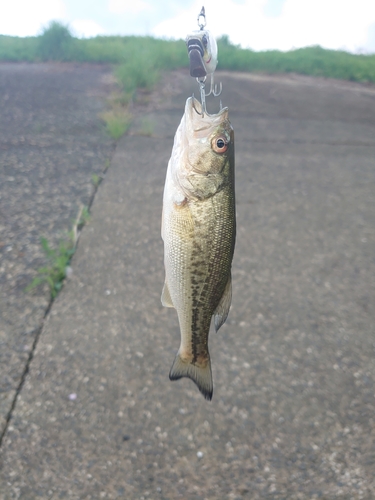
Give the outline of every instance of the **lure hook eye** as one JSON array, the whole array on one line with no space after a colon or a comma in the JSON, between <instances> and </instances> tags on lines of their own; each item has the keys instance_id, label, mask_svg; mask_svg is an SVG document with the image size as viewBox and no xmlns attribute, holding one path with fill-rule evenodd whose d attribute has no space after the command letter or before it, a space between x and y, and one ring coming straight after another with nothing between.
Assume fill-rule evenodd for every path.
<instances>
[{"instance_id":1,"label":"lure hook eye","mask_svg":"<svg viewBox=\"0 0 375 500\"><path fill-rule=\"evenodd\" d=\"M217 153L222 154L226 152L228 148L228 142L225 136L221 136L214 138L211 145L213 150Z\"/></svg>"}]
</instances>

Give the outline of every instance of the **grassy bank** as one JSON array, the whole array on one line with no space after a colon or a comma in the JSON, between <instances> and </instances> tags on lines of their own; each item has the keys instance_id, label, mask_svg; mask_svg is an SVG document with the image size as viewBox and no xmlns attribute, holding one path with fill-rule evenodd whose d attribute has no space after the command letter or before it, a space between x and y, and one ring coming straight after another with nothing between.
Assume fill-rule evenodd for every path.
<instances>
[{"instance_id":1,"label":"grassy bank","mask_svg":"<svg viewBox=\"0 0 375 500\"><path fill-rule=\"evenodd\" d=\"M352 54L347 52L324 49L318 46L309 47L283 52L274 50L259 52L240 49L230 44L225 36L219 42L220 66L224 69L270 73L295 73L364 82L375 82L375 54L369 55Z\"/></svg>"},{"instance_id":2,"label":"grassy bank","mask_svg":"<svg viewBox=\"0 0 375 500\"><path fill-rule=\"evenodd\" d=\"M40 36L21 38L0 35L0 61L37 61L54 60L99 63L110 63L118 65L117 75L127 92L132 92L136 87L151 88L157 80L160 70L188 67L187 51L183 40L169 41L147 37L125 36L100 36L88 39L79 39L72 36L68 28L56 22L50 25ZM291 72L309 75L328 77L364 82L375 82L375 55L356 55L341 51L326 50L318 46L299 49L286 52L274 51L257 52L247 49L243 49L230 43L228 37L224 36L218 40L219 52L219 69L252 72L275 73L286 73Z\"/></svg>"}]
</instances>

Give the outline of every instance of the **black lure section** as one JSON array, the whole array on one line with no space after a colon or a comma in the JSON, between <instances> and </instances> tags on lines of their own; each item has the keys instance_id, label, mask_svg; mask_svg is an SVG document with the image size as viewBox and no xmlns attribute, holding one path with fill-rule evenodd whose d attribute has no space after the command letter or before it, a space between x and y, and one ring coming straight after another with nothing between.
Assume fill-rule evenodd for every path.
<instances>
[{"instance_id":1,"label":"black lure section","mask_svg":"<svg viewBox=\"0 0 375 500\"><path fill-rule=\"evenodd\" d=\"M195 38L188 40L188 52L190 63L190 76L197 78L204 78L207 74L203 59L204 50L201 39Z\"/></svg>"}]
</instances>

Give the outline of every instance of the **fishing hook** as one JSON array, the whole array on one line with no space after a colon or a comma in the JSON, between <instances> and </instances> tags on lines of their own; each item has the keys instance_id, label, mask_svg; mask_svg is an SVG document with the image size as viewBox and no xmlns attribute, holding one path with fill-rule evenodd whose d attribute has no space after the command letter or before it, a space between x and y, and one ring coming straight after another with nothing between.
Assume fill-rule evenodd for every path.
<instances>
[{"instance_id":1,"label":"fishing hook","mask_svg":"<svg viewBox=\"0 0 375 500\"><path fill-rule=\"evenodd\" d=\"M213 95L216 97L220 96L222 92L222 82L220 82L220 89L221 90L217 91L217 84L215 84L215 89L214 87Z\"/></svg>"},{"instance_id":2,"label":"fishing hook","mask_svg":"<svg viewBox=\"0 0 375 500\"><path fill-rule=\"evenodd\" d=\"M206 103L205 99L206 95L205 90L205 86L206 76L202 79L196 78L197 81L200 87L201 107L201 111L198 111L196 107L195 108L194 95L193 93L193 104L192 102L193 107L197 114L198 114L203 117L205 113L206 114L208 115L206 107Z\"/></svg>"},{"instance_id":3,"label":"fishing hook","mask_svg":"<svg viewBox=\"0 0 375 500\"><path fill-rule=\"evenodd\" d=\"M212 94L215 97L219 96L222 92L222 82L219 87L214 82L214 74L213 72L216 66L210 69L210 88L208 93L206 93L205 87L207 75L207 67L202 59L205 48L209 42L208 32L204 32L204 36L187 37L187 42L190 61L190 72L191 76L195 76L200 89L201 105L201 111L198 111L193 100L193 107L196 112L203 117L205 113L209 116L206 107L206 97ZM201 32L205 30L206 22L205 8L203 5L197 19L197 22ZM216 42L214 43L214 58L216 58L217 53ZM220 110L223 108L220 100Z\"/></svg>"},{"instance_id":4,"label":"fishing hook","mask_svg":"<svg viewBox=\"0 0 375 500\"><path fill-rule=\"evenodd\" d=\"M212 72L210 82L210 91L204 95L207 97L212 94L212 95L216 97L219 96L222 92L222 82L220 82L220 89L218 92L217 88L217 84L214 84L214 75Z\"/></svg>"},{"instance_id":5,"label":"fishing hook","mask_svg":"<svg viewBox=\"0 0 375 500\"><path fill-rule=\"evenodd\" d=\"M222 90L222 86L220 82L220 89L219 93L217 93L216 84L214 89L213 80L212 82L213 74L211 77L210 89L210 93L206 94L205 89L206 77L199 79L201 78L196 78L198 85L199 83L201 102L201 111L198 111L193 100L193 107L197 114L198 114L203 117L205 115L209 116L211 115L207 112L206 103L206 97L210 95L211 91L215 97L220 95ZM220 99L220 111L222 108L222 102ZM194 98L194 93L193 96Z\"/></svg>"}]
</instances>

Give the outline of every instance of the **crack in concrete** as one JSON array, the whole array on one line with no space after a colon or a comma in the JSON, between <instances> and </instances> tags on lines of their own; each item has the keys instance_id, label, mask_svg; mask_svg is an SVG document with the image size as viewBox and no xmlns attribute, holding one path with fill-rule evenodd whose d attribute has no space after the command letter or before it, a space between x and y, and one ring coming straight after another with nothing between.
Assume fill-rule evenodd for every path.
<instances>
[{"instance_id":1,"label":"crack in concrete","mask_svg":"<svg viewBox=\"0 0 375 500\"><path fill-rule=\"evenodd\" d=\"M14 397L9 411L5 418L5 424L3 430L0 435L0 448L2 447L3 441L16 406L17 400L20 393L24 384L26 377L29 371L30 365L34 356L35 350L41 333L44 325L44 322L50 311L53 303L54 299L51 298L44 315L42 321L40 325L37 329L31 349L23 371Z\"/></svg>"},{"instance_id":2,"label":"crack in concrete","mask_svg":"<svg viewBox=\"0 0 375 500\"><path fill-rule=\"evenodd\" d=\"M19 395L21 392L32 362L38 342L44 326L45 321L56 299L51 297L46 309L40 325L35 331L36 332L32 346L18 385L8 413L6 414L4 427L0 434L0 450L15 409ZM100 176L99 181L94 187L91 197L87 206L89 213L99 187L104 179L105 175L108 170L116 148L116 142L113 147L109 163L103 170ZM75 253L79 244L79 238L78 238L75 249Z\"/></svg>"}]
</instances>

